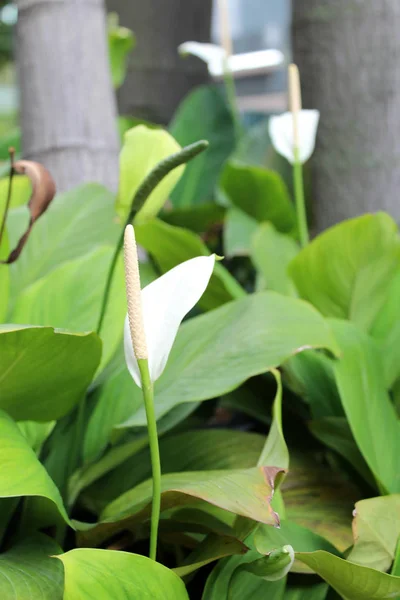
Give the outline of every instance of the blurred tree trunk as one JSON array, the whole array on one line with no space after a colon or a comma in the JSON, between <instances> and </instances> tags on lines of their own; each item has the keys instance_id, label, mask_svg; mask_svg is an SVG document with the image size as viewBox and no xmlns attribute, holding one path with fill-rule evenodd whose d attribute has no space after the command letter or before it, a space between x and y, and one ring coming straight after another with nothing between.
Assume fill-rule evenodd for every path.
<instances>
[{"instance_id":1,"label":"blurred tree trunk","mask_svg":"<svg viewBox=\"0 0 400 600\"><path fill-rule=\"evenodd\" d=\"M189 40L208 42L210 37L212 0L107 0L108 9L115 11L120 15L120 24L133 30L136 36L137 44L131 56L126 81L118 93L120 112L159 123L167 124L178 104L191 88L208 81L208 73L205 65L195 58L182 59L178 54L177 47L182 43Z\"/></svg>"},{"instance_id":2,"label":"blurred tree trunk","mask_svg":"<svg viewBox=\"0 0 400 600\"><path fill-rule=\"evenodd\" d=\"M116 125L116 109L108 58L104 0L17 0L19 14L17 28L17 58L21 99L21 116L24 157L42 162L52 173L60 192L84 182L97 181L115 191L118 180L118 139Z\"/></svg>"},{"instance_id":3,"label":"blurred tree trunk","mask_svg":"<svg viewBox=\"0 0 400 600\"><path fill-rule=\"evenodd\" d=\"M293 0L293 25L294 59L301 70L304 108L317 108L322 112L316 152L313 159L313 186L314 208L317 228L321 229L342 219L358 215L366 211L386 210L396 218L400 219L400 68L400 0Z\"/></svg>"}]
</instances>

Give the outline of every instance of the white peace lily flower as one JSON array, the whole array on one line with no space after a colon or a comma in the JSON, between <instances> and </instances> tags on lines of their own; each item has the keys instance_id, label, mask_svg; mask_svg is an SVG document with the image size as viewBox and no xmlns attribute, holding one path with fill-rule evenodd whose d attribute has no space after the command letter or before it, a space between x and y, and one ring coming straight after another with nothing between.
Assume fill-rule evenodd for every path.
<instances>
[{"instance_id":1,"label":"white peace lily flower","mask_svg":"<svg viewBox=\"0 0 400 600\"><path fill-rule=\"evenodd\" d=\"M272 144L277 152L288 160L292 165L295 161L294 150L294 134L293 115L290 111L281 115L271 117L269 123L269 132ZM299 111L297 115L298 123L298 137L299 141L298 154L300 163L303 164L311 157L315 147L318 124L319 124L320 114L318 110L303 110Z\"/></svg>"},{"instance_id":2,"label":"white peace lily flower","mask_svg":"<svg viewBox=\"0 0 400 600\"><path fill-rule=\"evenodd\" d=\"M202 43L193 41L189 41L182 44L178 47L178 51L181 56L193 55L205 62L208 66L209 72L212 76L220 76L224 71L224 66L227 56L226 51L222 47L215 44L207 43Z\"/></svg>"},{"instance_id":3,"label":"white peace lily flower","mask_svg":"<svg viewBox=\"0 0 400 600\"><path fill-rule=\"evenodd\" d=\"M215 262L215 255L193 258L175 267L145 287L141 292L143 324L146 343L150 377L152 382L156 381L161 375L165 367L181 322L185 316L197 303L206 289L212 274ZM130 373L136 384L141 388L141 378L132 343L128 317L126 317L124 331L124 345L126 362Z\"/></svg>"}]
</instances>

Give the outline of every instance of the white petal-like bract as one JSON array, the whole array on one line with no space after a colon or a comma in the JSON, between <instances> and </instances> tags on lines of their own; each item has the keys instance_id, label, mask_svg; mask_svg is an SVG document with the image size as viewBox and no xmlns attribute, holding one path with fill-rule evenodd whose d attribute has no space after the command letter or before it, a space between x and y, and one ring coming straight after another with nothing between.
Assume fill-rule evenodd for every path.
<instances>
[{"instance_id":1,"label":"white petal-like bract","mask_svg":"<svg viewBox=\"0 0 400 600\"><path fill-rule=\"evenodd\" d=\"M193 258L175 267L145 287L142 291L143 320L148 352L150 377L153 382L157 380L163 372L180 324L184 317L195 305L201 297L206 289L212 274L215 262L215 255ZM134 355L129 327L128 318L125 319L124 340L125 356L128 368L136 384L141 388L141 381L137 361Z\"/></svg>"},{"instance_id":2,"label":"white petal-like bract","mask_svg":"<svg viewBox=\"0 0 400 600\"><path fill-rule=\"evenodd\" d=\"M283 156L292 164L294 163L294 143L293 116L291 112L287 112L281 115L271 117L269 123L269 132L272 144L277 152ZM298 114L299 152L299 159L302 164L306 162L311 156L315 147L317 131L320 115L319 110L301 110Z\"/></svg>"},{"instance_id":3,"label":"white petal-like bract","mask_svg":"<svg viewBox=\"0 0 400 600\"><path fill-rule=\"evenodd\" d=\"M208 65L209 73L213 76L219 76L223 74L224 70L224 62L226 59L226 51L220 46L209 43L204 43L189 41L182 44L178 47L178 51L181 56L192 55L204 61Z\"/></svg>"}]
</instances>

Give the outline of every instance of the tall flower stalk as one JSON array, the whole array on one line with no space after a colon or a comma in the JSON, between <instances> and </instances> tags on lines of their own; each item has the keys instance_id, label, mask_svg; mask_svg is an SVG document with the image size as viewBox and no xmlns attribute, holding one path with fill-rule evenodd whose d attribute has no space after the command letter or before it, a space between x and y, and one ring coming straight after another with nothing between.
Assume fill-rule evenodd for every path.
<instances>
[{"instance_id":1,"label":"tall flower stalk","mask_svg":"<svg viewBox=\"0 0 400 600\"><path fill-rule=\"evenodd\" d=\"M152 499L150 545L150 558L156 561L158 528L160 515L161 495L161 468L156 420L154 406L154 392L149 370L148 352L144 327L139 267L136 242L132 225L128 225L125 230L124 239L124 257L129 329L134 353L139 369L144 403L146 414L151 459L153 488Z\"/></svg>"},{"instance_id":2,"label":"tall flower stalk","mask_svg":"<svg viewBox=\"0 0 400 600\"><path fill-rule=\"evenodd\" d=\"M161 471L153 388L154 383L163 373L181 322L202 296L212 276L216 255L196 257L180 264L141 290L137 251L133 225L127 225L124 234L124 254L128 312L124 330L124 341L125 357L128 369L134 381L142 390L146 413L152 469L153 483L150 547L150 558L156 560L157 538L161 501Z\"/></svg>"}]
</instances>

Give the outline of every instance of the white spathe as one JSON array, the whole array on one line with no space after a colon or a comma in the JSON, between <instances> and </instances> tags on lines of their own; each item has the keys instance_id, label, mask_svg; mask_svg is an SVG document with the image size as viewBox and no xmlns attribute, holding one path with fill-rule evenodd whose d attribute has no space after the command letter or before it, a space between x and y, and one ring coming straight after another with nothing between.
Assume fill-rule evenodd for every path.
<instances>
[{"instance_id":1,"label":"white spathe","mask_svg":"<svg viewBox=\"0 0 400 600\"><path fill-rule=\"evenodd\" d=\"M215 44L207 43L202 43L193 41L189 41L182 44L178 47L178 51L181 56L193 55L205 62L207 64L209 72L212 76L217 76L223 74L224 70L224 64L227 57L226 51L222 47Z\"/></svg>"},{"instance_id":2,"label":"white spathe","mask_svg":"<svg viewBox=\"0 0 400 600\"><path fill-rule=\"evenodd\" d=\"M177 48L181 56L193 55L202 60L207 64L210 75L216 78L223 77L226 62L229 69L235 76L250 74L264 73L275 69L284 63L284 56L281 51L274 49L270 49L244 53L236 54L227 57L226 51L220 46L214 44L189 41L182 44Z\"/></svg>"},{"instance_id":3,"label":"white spathe","mask_svg":"<svg viewBox=\"0 0 400 600\"><path fill-rule=\"evenodd\" d=\"M147 345L150 377L152 382L156 381L162 373L166 364L181 322L185 316L197 303L206 289L212 274L215 262L215 255L196 257L178 265L144 288L141 292L144 328ZM136 384L141 388L141 379L137 361L133 349L128 318L126 316L124 331L124 345L126 362L130 373Z\"/></svg>"},{"instance_id":4,"label":"white spathe","mask_svg":"<svg viewBox=\"0 0 400 600\"><path fill-rule=\"evenodd\" d=\"M269 132L272 144L277 152L288 160L292 165L294 162L294 139L293 116L291 112L287 112L277 116L271 117L269 123ZM299 160L303 164L310 158L315 148L316 138L320 115L319 110L301 110L298 114Z\"/></svg>"}]
</instances>

